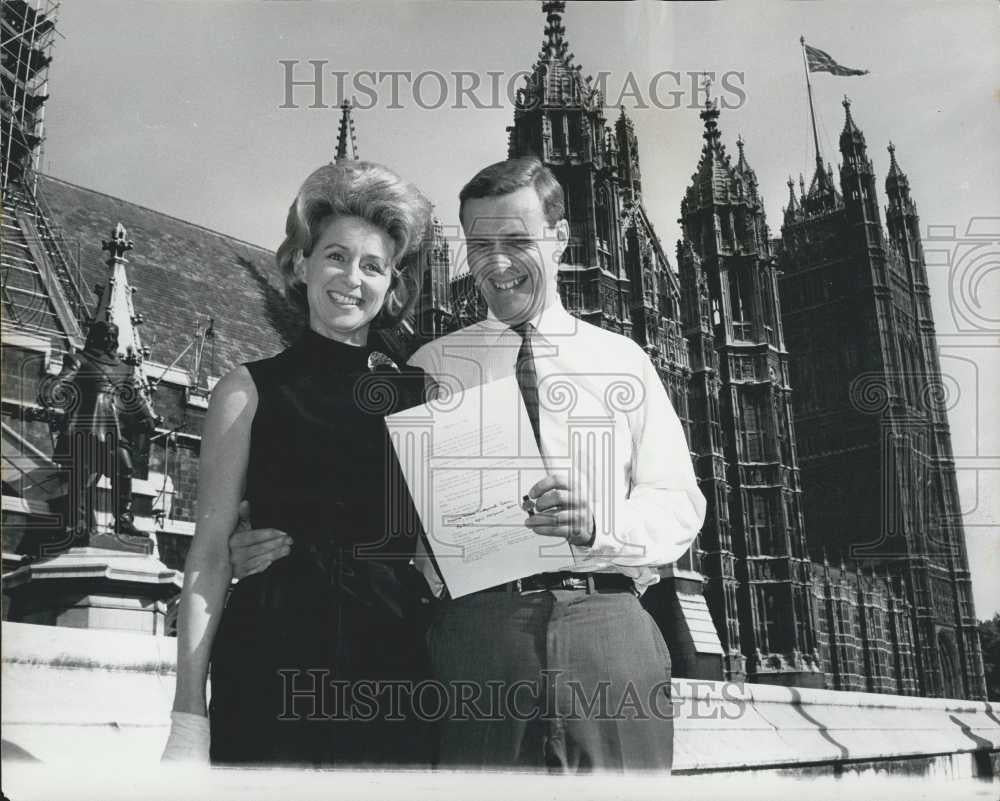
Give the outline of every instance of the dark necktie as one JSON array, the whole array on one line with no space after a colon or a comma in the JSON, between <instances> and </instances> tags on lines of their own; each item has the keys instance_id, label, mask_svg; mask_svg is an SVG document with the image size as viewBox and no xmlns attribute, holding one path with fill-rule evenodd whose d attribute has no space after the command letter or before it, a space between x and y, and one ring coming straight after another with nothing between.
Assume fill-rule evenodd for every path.
<instances>
[{"instance_id":1,"label":"dark necktie","mask_svg":"<svg viewBox=\"0 0 1000 801\"><path fill-rule=\"evenodd\" d=\"M520 391L526 407L536 443L541 448L539 412L539 397L532 345L531 339L535 329L531 323L527 322L512 327L523 340L517 356L516 369L516 375Z\"/></svg>"}]
</instances>

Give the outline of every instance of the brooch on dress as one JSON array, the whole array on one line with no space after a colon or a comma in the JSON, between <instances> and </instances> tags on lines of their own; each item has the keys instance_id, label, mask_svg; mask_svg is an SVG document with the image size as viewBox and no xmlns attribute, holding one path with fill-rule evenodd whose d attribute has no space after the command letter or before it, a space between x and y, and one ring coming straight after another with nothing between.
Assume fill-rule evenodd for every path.
<instances>
[{"instance_id":1,"label":"brooch on dress","mask_svg":"<svg viewBox=\"0 0 1000 801\"><path fill-rule=\"evenodd\" d=\"M400 372L398 365L387 355L379 351L372 351L368 357L368 368L370 372L375 372L380 369L388 369L396 372Z\"/></svg>"}]
</instances>

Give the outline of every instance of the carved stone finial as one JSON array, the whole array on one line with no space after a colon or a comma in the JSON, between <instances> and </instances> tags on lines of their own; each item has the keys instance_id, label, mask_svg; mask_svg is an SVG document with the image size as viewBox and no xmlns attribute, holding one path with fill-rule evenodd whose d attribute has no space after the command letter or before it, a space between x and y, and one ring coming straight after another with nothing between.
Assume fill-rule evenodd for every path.
<instances>
[{"instance_id":1,"label":"carved stone finial","mask_svg":"<svg viewBox=\"0 0 1000 801\"><path fill-rule=\"evenodd\" d=\"M111 234L111 240L102 240L102 250L109 252L111 258L115 260L124 258L124 254L133 249L134 243L128 239L126 230L122 223L118 222Z\"/></svg>"},{"instance_id":2,"label":"carved stone finial","mask_svg":"<svg viewBox=\"0 0 1000 801\"><path fill-rule=\"evenodd\" d=\"M548 17L557 17L565 12L565 4L564 0L548 0L542 4L542 10L546 15Z\"/></svg>"}]
</instances>

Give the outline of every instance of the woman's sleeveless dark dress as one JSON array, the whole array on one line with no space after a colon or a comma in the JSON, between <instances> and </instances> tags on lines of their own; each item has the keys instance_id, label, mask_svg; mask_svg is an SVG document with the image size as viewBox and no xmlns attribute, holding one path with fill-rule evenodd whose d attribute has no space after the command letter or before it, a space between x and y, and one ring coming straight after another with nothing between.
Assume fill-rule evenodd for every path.
<instances>
[{"instance_id":1,"label":"woman's sleeveless dark dress","mask_svg":"<svg viewBox=\"0 0 1000 801\"><path fill-rule=\"evenodd\" d=\"M423 401L423 372L413 369L370 372L368 349L345 345L308 330L294 346L272 358L248 364L259 398L252 428L246 492L254 528L277 528L290 534L294 542L290 555L273 563L267 570L239 581L230 594L213 646L211 664L211 759L215 763L422 764L430 759L431 732L412 715L405 687L427 677L422 605L427 602L426 585L410 563L420 530L387 436L383 415Z\"/></svg>"}]
</instances>

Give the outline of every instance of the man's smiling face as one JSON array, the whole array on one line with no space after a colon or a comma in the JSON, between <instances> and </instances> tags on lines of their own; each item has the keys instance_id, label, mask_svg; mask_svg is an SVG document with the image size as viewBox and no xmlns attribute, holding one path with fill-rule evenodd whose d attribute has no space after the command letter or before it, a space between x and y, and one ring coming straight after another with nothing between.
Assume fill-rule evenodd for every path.
<instances>
[{"instance_id":1,"label":"man's smiling face","mask_svg":"<svg viewBox=\"0 0 1000 801\"><path fill-rule=\"evenodd\" d=\"M475 282L493 314L500 320L512 326L532 319L545 307L555 288L562 243L546 222L542 206L536 190L529 186L504 195L466 200L461 212L461 219L467 242L468 263Z\"/></svg>"}]
</instances>

